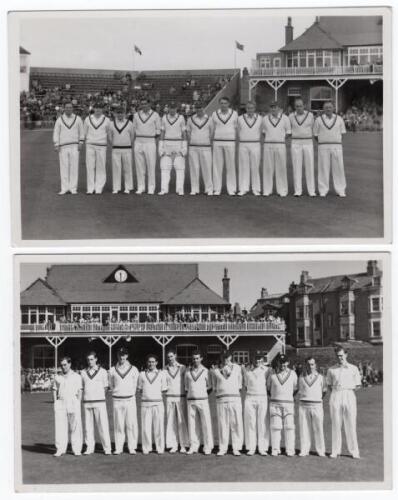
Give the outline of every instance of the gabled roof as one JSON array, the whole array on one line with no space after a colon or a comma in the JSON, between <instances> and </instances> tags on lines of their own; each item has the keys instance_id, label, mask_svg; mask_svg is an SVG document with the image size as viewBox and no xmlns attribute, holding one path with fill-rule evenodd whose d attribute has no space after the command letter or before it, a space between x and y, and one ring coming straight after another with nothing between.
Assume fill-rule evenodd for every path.
<instances>
[{"instance_id":1,"label":"gabled roof","mask_svg":"<svg viewBox=\"0 0 398 500\"><path fill-rule=\"evenodd\" d=\"M167 305L183 305L187 304L208 305L227 305L228 303L219 295L213 291L197 277L196 277L184 288L166 302Z\"/></svg>"},{"instance_id":2,"label":"gabled roof","mask_svg":"<svg viewBox=\"0 0 398 500\"><path fill-rule=\"evenodd\" d=\"M41 278L39 278L34 282L24 291L21 294L20 302L22 306L62 306L66 305L66 304L53 288Z\"/></svg>"},{"instance_id":3,"label":"gabled roof","mask_svg":"<svg viewBox=\"0 0 398 500\"><path fill-rule=\"evenodd\" d=\"M342 286L345 279L348 278L352 281L351 289L354 290L360 289L372 285L372 276L370 276L366 273L360 273L360 274L332 276L320 278L313 279L311 278L307 280L306 284L310 285L309 294L332 292L339 290Z\"/></svg>"},{"instance_id":4,"label":"gabled roof","mask_svg":"<svg viewBox=\"0 0 398 500\"><path fill-rule=\"evenodd\" d=\"M174 296L198 276L198 264L129 264L122 266L138 281L134 282L114 283L105 282L111 273L119 268L119 264L96 265L87 264L71 265L54 265L49 268L47 276L47 283L62 296L67 303L162 303Z\"/></svg>"},{"instance_id":5,"label":"gabled roof","mask_svg":"<svg viewBox=\"0 0 398 500\"><path fill-rule=\"evenodd\" d=\"M21 46L19 48L19 54L30 55L30 52L26 50L26 49Z\"/></svg>"},{"instance_id":6,"label":"gabled roof","mask_svg":"<svg viewBox=\"0 0 398 500\"><path fill-rule=\"evenodd\" d=\"M310 49L319 50L325 50L342 49L342 45L322 28L319 22L316 22L308 28L304 33L280 49L280 51L285 51L306 50Z\"/></svg>"}]
</instances>

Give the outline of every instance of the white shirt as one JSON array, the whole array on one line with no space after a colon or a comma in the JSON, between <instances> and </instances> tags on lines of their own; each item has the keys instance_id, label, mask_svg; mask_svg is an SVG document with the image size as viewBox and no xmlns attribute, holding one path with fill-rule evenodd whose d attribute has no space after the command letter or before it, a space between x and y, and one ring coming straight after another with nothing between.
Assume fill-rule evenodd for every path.
<instances>
[{"instance_id":1,"label":"white shirt","mask_svg":"<svg viewBox=\"0 0 398 500\"><path fill-rule=\"evenodd\" d=\"M185 366L181 364L177 363L175 366L167 365L165 372L167 383L168 389L166 395L168 397L185 397Z\"/></svg>"},{"instance_id":2,"label":"white shirt","mask_svg":"<svg viewBox=\"0 0 398 500\"><path fill-rule=\"evenodd\" d=\"M267 378L269 371L269 369L265 367L257 367L252 370L245 370L243 379L247 391L245 396L256 396L267 397Z\"/></svg>"},{"instance_id":3,"label":"white shirt","mask_svg":"<svg viewBox=\"0 0 398 500\"><path fill-rule=\"evenodd\" d=\"M160 134L161 125L161 121L159 116L157 112L150 110L149 113L144 113L144 111L138 111L134 116L133 125L133 129L135 133L136 142L141 143L150 141L151 143L156 136Z\"/></svg>"},{"instance_id":4,"label":"white shirt","mask_svg":"<svg viewBox=\"0 0 398 500\"><path fill-rule=\"evenodd\" d=\"M213 374L214 386L217 400L223 402L236 401L236 398L240 398L240 391L242 388L242 375L240 367L236 364L230 364L232 365L214 369Z\"/></svg>"},{"instance_id":5,"label":"white shirt","mask_svg":"<svg viewBox=\"0 0 398 500\"><path fill-rule=\"evenodd\" d=\"M261 134L263 130L263 122L262 117L255 113L251 117L246 113L238 117L238 121L239 141L241 143L255 143L255 142L259 143L261 139Z\"/></svg>"},{"instance_id":6,"label":"white shirt","mask_svg":"<svg viewBox=\"0 0 398 500\"><path fill-rule=\"evenodd\" d=\"M271 401L282 402L294 402L294 393L297 389L297 375L293 370L289 369L284 372L273 373L268 377L267 384L269 390L271 394Z\"/></svg>"},{"instance_id":7,"label":"white shirt","mask_svg":"<svg viewBox=\"0 0 398 500\"><path fill-rule=\"evenodd\" d=\"M235 147L236 133L238 120L238 116L235 110L229 109L227 113L222 113L220 109L212 113L212 120L214 128L214 138L215 144L221 145L225 145Z\"/></svg>"},{"instance_id":8,"label":"white shirt","mask_svg":"<svg viewBox=\"0 0 398 500\"><path fill-rule=\"evenodd\" d=\"M203 400L208 399L208 390L212 388L212 385L210 377L209 372L205 367L201 365L197 371L192 368L186 369L185 374L185 389L187 393L187 400Z\"/></svg>"},{"instance_id":9,"label":"white shirt","mask_svg":"<svg viewBox=\"0 0 398 500\"><path fill-rule=\"evenodd\" d=\"M117 364L109 370L109 384L112 391L112 396L116 399L127 399L135 396L137 388L137 384L139 373L136 367L130 364L131 363L126 363L123 367Z\"/></svg>"},{"instance_id":10,"label":"white shirt","mask_svg":"<svg viewBox=\"0 0 398 500\"><path fill-rule=\"evenodd\" d=\"M133 140L133 126L131 121L127 119L123 121L118 121L116 119L110 122L109 133L113 148L131 148Z\"/></svg>"},{"instance_id":11,"label":"white shirt","mask_svg":"<svg viewBox=\"0 0 398 500\"><path fill-rule=\"evenodd\" d=\"M164 372L161 370L152 370L154 371L145 370L140 373L138 379L138 388L142 393L141 402L142 406L153 406L163 404L163 398L162 393L167 390L167 381Z\"/></svg>"},{"instance_id":12,"label":"white shirt","mask_svg":"<svg viewBox=\"0 0 398 500\"><path fill-rule=\"evenodd\" d=\"M298 393L300 401L315 402L322 402L324 392L326 388L324 378L322 375L317 372L299 376L298 384Z\"/></svg>"},{"instance_id":13,"label":"white shirt","mask_svg":"<svg viewBox=\"0 0 398 500\"><path fill-rule=\"evenodd\" d=\"M303 115L296 112L291 113L289 116L291 127L292 138L293 142L296 139L299 144L306 140L310 141L313 137L314 115L309 111L304 111Z\"/></svg>"},{"instance_id":14,"label":"white shirt","mask_svg":"<svg viewBox=\"0 0 398 500\"><path fill-rule=\"evenodd\" d=\"M188 119L187 125L187 129L189 133L190 139L190 146L211 146L211 141L213 129L213 123L206 113L200 118L195 114Z\"/></svg>"},{"instance_id":15,"label":"white shirt","mask_svg":"<svg viewBox=\"0 0 398 500\"><path fill-rule=\"evenodd\" d=\"M69 117L63 114L56 120L53 133L53 141L55 146L64 146L68 145L77 144L84 141L84 136L83 123L80 117L74 114Z\"/></svg>"},{"instance_id":16,"label":"white shirt","mask_svg":"<svg viewBox=\"0 0 398 500\"><path fill-rule=\"evenodd\" d=\"M105 402L105 392L108 387L108 375L106 370L100 367L96 367L98 368L92 369L88 368L82 371L81 375L83 383L83 401L86 403L100 403Z\"/></svg>"},{"instance_id":17,"label":"white shirt","mask_svg":"<svg viewBox=\"0 0 398 500\"><path fill-rule=\"evenodd\" d=\"M287 135L291 134L291 126L290 121L288 117L281 112L278 117L274 117L270 114L266 115L263 119L263 127L265 135L265 143L285 144L286 136Z\"/></svg>"},{"instance_id":18,"label":"white shirt","mask_svg":"<svg viewBox=\"0 0 398 500\"><path fill-rule=\"evenodd\" d=\"M56 392L56 396L57 400L63 401L65 405L68 412L73 413L77 410L80 405L80 396L82 388L82 379L80 375L74 371L70 370L67 374L61 374L55 376L53 384L53 388Z\"/></svg>"},{"instance_id":19,"label":"white shirt","mask_svg":"<svg viewBox=\"0 0 398 500\"><path fill-rule=\"evenodd\" d=\"M105 146L107 145L109 125L110 125L110 119L103 115L101 115L98 119L92 114L85 119L84 124L84 133L86 141L86 144Z\"/></svg>"},{"instance_id":20,"label":"white shirt","mask_svg":"<svg viewBox=\"0 0 398 500\"><path fill-rule=\"evenodd\" d=\"M328 369L326 377L326 384L334 390L352 390L361 385L361 377L358 368L354 364L347 363L342 365L337 364L332 367Z\"/></svg>"},{"instance_id":21,"label":"white shirt","mask_svg":"<svg viewBox=\"0 0 398 500\"><path fill-rule=\"evenodd\" d=\"M318 139L318 145L329 144L342 144L342 135L346 133L345 125L343 119L339 116L334 113L330 119L324 114L323 114L315 120L314 127L314 134Z\"/></svg>"}]
</instances>

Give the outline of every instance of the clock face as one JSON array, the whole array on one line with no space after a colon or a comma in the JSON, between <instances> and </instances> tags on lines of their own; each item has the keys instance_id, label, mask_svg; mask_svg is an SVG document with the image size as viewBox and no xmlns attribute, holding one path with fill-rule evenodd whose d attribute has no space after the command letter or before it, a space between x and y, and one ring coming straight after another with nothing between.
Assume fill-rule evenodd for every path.
<instances>
[{"instance_id":1,"label":"clock face","mask_svg":"<svg viewBox=\"0 0 398 500\"><path fill-rule=\"evenodd\" d=\"M128 276L126 271L121 269L120 269L116 271L114 277L115 275L115 280L118 282L125 282Z\"/></svg>"}]
</instances>

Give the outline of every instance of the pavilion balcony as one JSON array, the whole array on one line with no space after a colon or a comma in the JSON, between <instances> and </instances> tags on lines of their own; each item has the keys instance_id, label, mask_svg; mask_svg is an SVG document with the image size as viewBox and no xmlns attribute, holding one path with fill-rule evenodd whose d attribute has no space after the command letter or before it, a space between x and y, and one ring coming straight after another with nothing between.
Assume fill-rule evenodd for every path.
<instances>
[{"instance_id":1,"label":"pavilion balcony","mask_svg":"<svg viewBox=\"0 0 398 500\"><path fill-rule=\"evenodd\" d=\"M260 68L258 65L254 64L250 71L250 77L276 77L281 78L327 76L328 77L361 77L370 76L380 77L383 73L383 65L375 64L344 66L329 66L323 67L319 66L309 67L286 67Z\"/></svg>"}]
</instances>

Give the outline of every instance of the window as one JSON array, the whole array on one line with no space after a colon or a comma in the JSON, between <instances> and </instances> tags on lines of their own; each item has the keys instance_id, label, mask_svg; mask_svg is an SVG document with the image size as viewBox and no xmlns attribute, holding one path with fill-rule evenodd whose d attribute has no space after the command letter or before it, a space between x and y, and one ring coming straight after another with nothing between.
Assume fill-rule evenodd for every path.
<instances>
[{"instance_id":1,"label":"window","mask_svg":"<svg viewBox=\"0 0 398 500\"><path fill-rule=\"evenodd\" d=\"M343 340L345 340L349 338L350 333L350 329L349 325L341 325L340 328L340 338Z\"/></svg>"},{"instance_id":2,"label":"window","mask_svg":"<svg viewBox=\"0 0 398 500\"><path fill-rule=\"evenodd\" d=\"M305 334L304 327L300 326L298 327L297 328L297 334L298 340L304 340L305 338Z\"/></svg>"},{"instance_id":3,"label":"window","mask_svg":"<svg viewBox=\"0 0 398 500\"><path fill-rule=\"evenodd\" d=\"M329 313L327 316L327 326L329 327L333 327L334 323L334 319L333 314Z\"/></svg>"},{"instance_id":4,"label":"window","mask_svg":"<svg viewBox=\"0 0 398 500\"><path fill-rule=\"evenodd\" d=\"M379 320L373 320L375 321L371 321L371 337L381 337L381 321Z\"/></svg>"},{"instance_id":5,"label":"window","mask_svg":"<svg viewBox=\"0 0 398 500\"><path fill-rule=\"evenodd\" d=\"M298 55L299 61L299 66L302 67L306 67L306 51L299 51Z\"/></svg>"},{"instance_id":6,"label":"window","mask_svg":"<svg viewBox=\"0 0 398 500\"><path fill-rule=\"evenodd\" d=\"M260 60L260 68L262 68L267 69L271 67L271 62L270 57L261 57Z\"/></svg>"},{"instance_id":7,"label":"window","mask_svg":"<svg viewBox=\"0 0 398 500\"><path fill-rule=\"evenodd\" d=\"M382 310L382 297L378 296L371 296L370 299L370 312L372 313L377 312L381 312Z\"/></svg>"},{"instance_id":8,"label":"window","mask_svg":"<svg viewBox=\"0 0 398 500\"><path fill-rule=\"evenodd\" d=\"M299 319L304 319L304 307L302 306L298 306L296 309L296 318Z\"/></svg>"},{"instance_id":9,"label":"window","mask_svg":"<svg viewBox=\"0 0 398 500\"><path fill-rule=\"evenodd\" d=\"M273 64L274 68L280 68L281 66L281 58L277 57L279 58L274 58L273 60Z\"/></svg>"},{"instance_id":10,"label":"window","mask_svg":"<svg viewBox=\"0 0 398 500\"><path fill-rule=\"evenodd\" d=\"M156 312L158 310L158 306L156 305L150 305L149 307L149 311Z\"/></svg>"},{"instance_id":11,"label":"window","mask_svg":"<svg viewBox=\"0 0 398 500\"><path fill-rule=\"evenodd\" d=\"M316 56L315 51L308 51L307 54L307 63L308 67L314 67L315 65L315 58Z\"/></svg>"},{"instance_id":12,"label":"window","mask_svg":"<svg viewBox=\"0 0 398 500\"><path fill-rule=\"evenodd\" d=\"M380 45L376 47L350 47L348 50L348 64L353 65L382 64L383 58L383 49Z\"/></svg>"},{"instance_id":13,"label":"window","mask_svg":"<svg viewBox=\"0 0 398 500\"><path fill-rule=\"evenodd\" d=\"M54 347L47 345L34 345L33 348L33 368L50 368L54 367L55 363L54 352Z\"/></svg>"},{"instance_id":14,"label":"window","mask_svg":"<svg viewBox=\"0 0 398 500\"><path fill-rule=\"evenodd\" d=\"M323 51L324 60L323 63L324 67L328 67L332 66L332 57L333 53L334 52L325 50L326 51Z\"/></svg>"},{"instance_id":15,"label":"window","mask_svg":"<svg viewBox=\"0 0 398 500\"><path fill-rule=\"evenodd\" d=\"M233 361L238 364L248 364L250 360L249 351L234 351L233 354Z\"/></svg>"},{"instance_id":16,"label":"window","mask_svg":"<svg viewBox=\"0 0 398 500\"><path fill-rule=\"evenodd\" d=\"M222 350L222 346L218 344L211 344L207 346L207 354L221 354Z\"/></svg>"},{"instance_id":17,"label":"window","mask_svg":"<svg viewBox=\"0 0 398 500\"><path fill-rule=\"evenodd\" d=\"M185 365L190 365L192 360L192 354L196 351L198 350L198 346L194 344L180 344L176 346L177 356L179 362Z\"/></svg>"},{"instance_id":18,"label":"window","mask_svg":"<svg viewBox=\"0 0 398 500\"><path fill-rule=\"evenodd\" d=\"M319 328L320 330L321 322L321 317L320 313L318 313L314 315L314 329L318 330Z\"/></svg>"},{"instance_id":19,"label":"window","mask_svg":"<svg viewBox=\"0 0 398 500\"><path fill-rule=\"evenodd\" d=\"M310 101L312 110L319 110L323 109L323 105L325 101L332 99L332 88L325 86L319 86L310 88Z\"/></svg>"},{"instance_id":20,"label":"window","mask_svg":"<svg viewBox=\"0 0 398 500\"><path fill-rule=\"evenodd\" d=\"M380 286L381 284L381 277L379 276L377 276L373 278L373 286Z\"/></svg>"},{"instance_id":21,"label":"window","mask_svg":"<svg viewBox=\"0 0 398 500\"><path fill-rule=\"evenodd\" d=\"M291 87L289 88L288 89L288 96L291 97L301 97L301 88L299 87Z\"/></svg>"},{"instance_id":22,"label":"window","mask_svg":"<svg viewBox=\"0 0 398 500\"><path fill-rule=\"evenodd\" d=\"M349 302L347 301L343 301L341 302L340 303L340 315L344 316L349 314Z\"/></svg>"}]
</instances>

